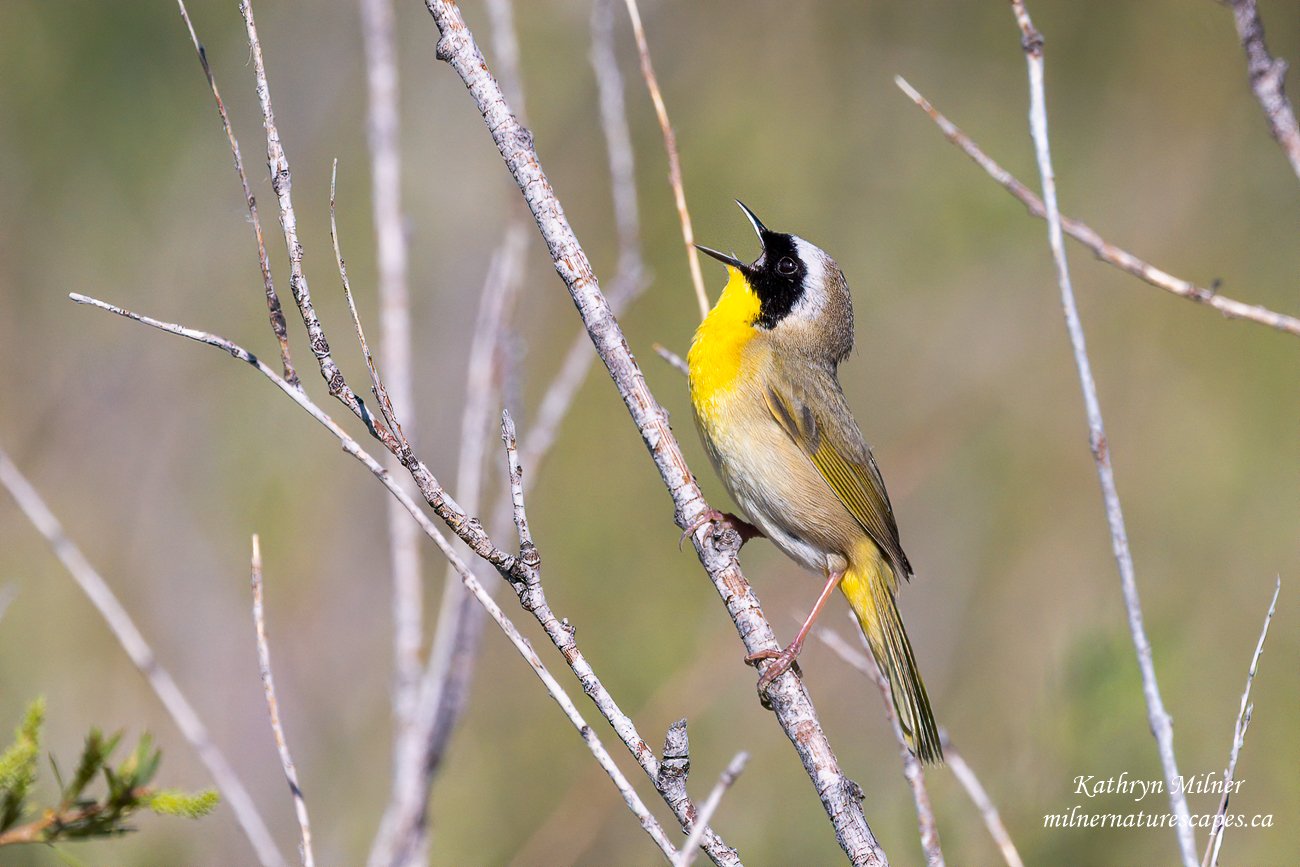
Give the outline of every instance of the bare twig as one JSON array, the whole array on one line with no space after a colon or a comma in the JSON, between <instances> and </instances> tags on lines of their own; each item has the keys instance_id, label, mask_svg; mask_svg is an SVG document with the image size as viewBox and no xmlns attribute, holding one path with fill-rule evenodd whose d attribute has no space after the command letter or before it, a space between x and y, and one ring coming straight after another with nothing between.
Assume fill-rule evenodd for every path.
<instances>
[{"instance_id":1,"label":"bare twig","mask_svg":"<svg viewBox=\"0 0 1300 867\"><path fill-rule=\"evenodd\" d=\"M1024 864L995 806L973 770L952 743L945 729L940 728L939 733L945 761L980 812L986 826L1009 867L1024 867Z\"/></svg>"},{"instance_id":2,"label":"bare twig","mask_svg":"<svg viewBox=\"0 0 1300 867\"><path fill-rule=\"evenodd\" d=\"M744 769L749 759L749 753L742 751L735 756L722 774L699 811L698 816L675 862L673 867L691 867L699 850L702 838L725 793L735 782Z\"/></svg>"},{"instance_id":3,"label":"bare twig","mask_svg":"<svg viewBox=\"0 0 1300 867\"><path fill-rule=\"evenodd\" d=\"M1133 640L1147 704L1149 724L1157 743L1184 867L1196 867L1193 828L1174 753L1172 723L1161 698L1149 640L1146 636L1133 564L1099 402L1064 249L1062 229L1049 143L1044 84L1043 39L1030 20L1022 0L1012 0L1012 7L1019 26L1028 68L1031 106L1030 123L1047 214L1049 244L1056 267L1065 319L1072 344L1087 415L1091 449L1098 473Z\"/></svg>"},{"instance_id":4,"label":"bare twig","mask_svg":"<svg viewBox=\"0 0 1300 867\"><path fill-rule=\"evenodd\" d=\"M258 250L259 264L263 279L270 324L279 345L282 365L285 379L295 386L300 386L298 375L292 364L288 342L286 322L278 295L275 289L255 198L250 188L243 165L240 150L207 58L205 49L196 34L183 0L178 0L179 10L188 31L214 98L226 136L230 145L236 170L240 180L245 201L249 212Z\"/></svg>"},{"instance_id":5,"label":"bare twig","mask_svg":"<svg viewBox=\"0 0 1300 867\"><path fill-rule=\"evenodd\" d=\"M12 583L7 583L0 586L0 619L2 619L18 594L17 586Z\"/></svg>"},{"instance_id":6,"label":"bare twig","mask_svg":"<svg viewBox=\"0 0 1300 867\"><path fill-rule=\"evenodd\" d=\"M280 218L290 262L290 287L308 334L308 340L331 395L344 402L391 451L396 452L398 446L391 433L371 416L364 403L350 388L332 356L329 344L313 306L307 281L302 265L303 249L298 239L291 193L292 182L289 166L276 126L260 41L258 37L250 0L240 0L240 10L245 22L254 66L257 94L261 107L267 140L268 164L273 189L277 196Z\"/></svg>"},{"instance_id":7,"label":"bare twig","mask_svg":"<svg viewBox=\"0 0 1300 867\"><path fill-rule=\"evenodd\" d=\"M74 293L69 296L78 303L91 305L166 332L215 347L252 366L336 437L345 452L360 461L403 506L425 533L456 568L467 586L542 681L548 691L580 734L584 742L619 790L629 807L669 860L675 857L675 851L663 830L646 808L568 696L547 670L528 642L494 602L428 516L383 467L300 389L295 389L257 358L239 345L217 335L154 319L84 295ZM516 561L512 556L497 568L507 575ZM453 527L454 531L464 539L462 528Z\"/></svg>"},{"instance_id":8,"label":"bare twig","mask_svg":"<svg viewBox=\"0 0 1300 867\"><path fill-rule=\"evenodd\" d=\"M687 362L683 358L659 343L655 343L652 348L662 359L679 372L685 375L689 375L689 368Z\"/></svg>"},{"instance_id":9,"label":"bare twig","mask_svg":"<svg viewBox=\"0 0 1300 867\"><path fill-rule=\"evenodd\" d=\"M1261 306L1247 304L1218 294L1215 289L1200 286L1169 274L1105 240L1092 227L1062 214L1060 221L1063 232L1091 250L1097 258L1146 282L1180 297L1209 306L1227 318L1248 320L1282 331L1300 336L1300 319L1273 311ZM895 84L933 120L947 139L966 154L1012 195L1023 203L1032 216L1045 219L1047 211L1041 198L990 157L970 138L900 76L895 76Z\"/></svg>"},{"instance_id":10,"label":"bare twig","mask_svg":"<svg viewBox=\"0 0 1300 867\"><path fill-rule=\"evenodd\" d=\"M1229 0L1233 13L1235 27L1247 57L1248 71L1251 86L1268 120L1271 134L1282 148L1296 175L1300 178L1300 130L1294 110L1285 92L1285 78L1288 67L1287 61L1271 57L1265 42L1264 28L1255 0Z\"/></svg>"},{"instance_id":11,"label":"bare twig","mask_svg":"<svg viewBox=\"0 0 1300 867\"><path fill-rule=\"evenodd\" d=\"M251 575L250 580L253 598L253 610L260 675L268 708L270 721L282 767L294 801L295 811L301 832L300 853L303 867L314 867L314 856L312 847L310 823L305 800L301 789L280 718L270 659L269 644L266 634L263 599L263 573L259 539L255 533L252 537Z\"/></svg>"},{"instance_id":12,"label":"bare twig","mask_svg":"<svg viewBox=\"0 0 1300 867\"><path fill-rule=\"evenodd\" d=\"M672 497L678 526L685 528L708 508L673 434L665 412L651 394L581 248L546 177L529 133L516 121L457 7L445 0L425 0L440 34L436 55L450 64L465 84L534 217L556 269L563 280ZM842 773L798 673L790 670L774 681L766 694L781 726L791 740L834 827L838 841L854 865L883 864L886 859L866 821L861 805L861 789ZM771 628L736 560L739 538L725 532L715 541L712 531L702 527L691 538L698 554L749 652L779 649ZM645 761L639 747L625 739L644 768L658 766L651 752ZM710 856L717 860L721 854L710 848Z\"/></svg>"},{"instance_id":13,"label":"bare twig","mask_svg":"<svg viewBox=\"0 0 1300 867\"><path fill-rule=\"evenodd\" d=\"M410 308L408 281L408 248L401 203L400 117L399 82L392 0L359 0L367 79L367 131L372 181L372 207L376 246L381 362L387 376L387 384L395 404L408 412L414 405L412 381ZM394 778L403 773L402 757L412 733L412 717L418 698L424 608L417 526L410 522L397 502L387 501L387 524L392 573L394 680L393 684ZM390 453L384 462L391 473L401 473L400 460ZM333 197L331 193L331 218L333 224Z\"/></svg>"},{"instance_id":14,"label":"bare twig","mask_svg":"<svg viewBox=\"0 0 1300 867\"><path fill-rule=\"evenodd\" d=\"M12 495L22 511L51 546L55 554L104 620L135 666L147 680L187 741L208 770L226 802L231 806L260 863L266 867L285 867L285 862L252 799L222 751L213 741L204 723L155 654L106 582L69 538L37 492L23 476L4 451L0 449L0 482ZM301 389L281 379L289 393L300 394Z\"/></svg>"},{"instance_id":15,"label":"bare twig","mask_svg":"<svg viewBox=\"0 0 1300 867\"><path fill-rule=\"evenodd\" d=\"M872 657L850 646L846 639L833 629L823 628L817 632L818 637L839 656L868 678L880 691L887 720L898 744L904 775L912 792L921 845L926 857L927 867L944 867L945 861L940 843L936 821L925 780L923 767L909 746L901 725L889 683ZM866 639L851 612L854 631L859 635L864 646Z\"/></svg>"},{"instance_id":16,"label":"bare twig","mask_svg":"<svg viewBox=\"0 0 1300 867\"><path fill-rule=\"evenodd\" d=\"M693 230L684 192L683 178L674 130L669 120L664 102L653 67L636 0L625 0L631 20L640 56L641 70L653 103L664 141L669 168L669 179L677 209L691 277L702 319L708 314L709 304L703 281L698 252L695 246Z\"/></svg>"},{"instance_id":17,"label":"bare twig","mask_svg":"<svg viewBox=\"0 0 1300 867\"><path fill-rule=\"evenodd\" d=\"M1275 589L1248 671L1247 681L1240 701L1229 758L1223 777L1223 794L1212 827L1201 867L1213 867L1217 864L1225 827L1225 819L1232 791L1236 764L1253 713L1253 705L1249 703L1249 697L1271 621L1275 613L1277 600L1280 593L1280 576L1276 582Z\"/></svg>"}]
</instances>

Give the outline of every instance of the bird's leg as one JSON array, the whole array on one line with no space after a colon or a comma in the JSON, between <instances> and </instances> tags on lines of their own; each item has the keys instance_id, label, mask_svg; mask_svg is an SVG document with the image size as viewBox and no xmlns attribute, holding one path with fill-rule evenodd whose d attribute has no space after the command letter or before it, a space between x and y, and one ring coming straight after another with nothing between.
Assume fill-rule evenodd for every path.
<instances>
[{"instance_id":1,"label":"bird's leg","mask_svg":"<svg viewBox=\"0 0 1300 867\"><path fill-rule=\"evenodd\" d=\"M766 691L773 681L791 668L802 649L805 640L818 616L831 594L840 583L844 575L844 571L830 571L825 584L811 612L799 630L793 642L781 651L767 650L759 651L746 657L746 663L754 663L768 658L776 661L766 667L758 682L758 692L765 696Z\"/></svg>"},{"instance_id":2,"label":"bird's leg","mask_svg":"<svg viewBox=\"0 0 1300 867\"><path fill-rule=\"evenodd\" d=\"M725 513L710 507L699 514L683 532L679 540L679 550L686 539L692 536L701 527L709 523L718 523L726 525L735 530L740 537L742 546L751 539L764 536L763 532L757 527L732 513Z\"/></svg>"}]
</instances>

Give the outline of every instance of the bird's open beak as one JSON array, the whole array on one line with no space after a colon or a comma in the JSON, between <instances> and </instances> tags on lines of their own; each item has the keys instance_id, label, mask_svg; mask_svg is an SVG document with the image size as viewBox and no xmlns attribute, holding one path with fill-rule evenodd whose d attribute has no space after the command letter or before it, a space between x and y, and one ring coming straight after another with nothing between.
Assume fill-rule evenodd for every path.
<instances>
[{"instance_id":1,"label":"bird's open beak","mask_svg":"<svg viewBox=\"0 0 1300 867\"><path fill-rule=\"evenodd\" d=\"M721 262L725 265L739 269L743 269L747 266L733 254L726 254L714 249L695 243L695 247L701 252Z\"/></svg>"},{"instance_id":2,"label":"bird's open beak","mask_svg":"<svg viewBox=\"0 0 1300 867\"><path fill-rule=\"evenodd\" d=\"M761 241L765 233L769 233L769 231L752 211L741 201L735 200L737 204L751 223Z\"/></svg>"}]
</instances>

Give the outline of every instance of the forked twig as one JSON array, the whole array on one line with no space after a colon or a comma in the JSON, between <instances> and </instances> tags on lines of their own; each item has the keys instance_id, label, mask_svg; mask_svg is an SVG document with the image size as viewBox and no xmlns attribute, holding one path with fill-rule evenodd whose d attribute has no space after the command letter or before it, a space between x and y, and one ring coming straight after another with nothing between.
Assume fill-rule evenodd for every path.
<instances>
[{"instance_id":1,"label":"forked twig","mask_svg":"<svg viewBox=\"0 0 1300 867\"><path fill-rule=\"evenodd\" d=\"M178 0L179 10L197 54L212 93L228 140L255 236L269 317L270 325L279 345L284 378L293 385L300 386L298 375L291 362L285 317L274 283L262 231L256 200L251 190L243 165L240 150L214 76L207 59L206 52L195 31L183 0Z\"/></svg>"},{"instance_id":2,"label":"forked twig","mask_svg":"<svg viewBox=\"0 0 1300 867\"><path fill-rule=\"evenodd\" d=\"M1143 684L1150 727L1156 739L1184 867L1196 867L1193 827L1174 752L1172 722L1161 699L1150 643L1145 632L1135 573L1099 402L1064 249L1063 235L1049 144L1044 85L1043 39L1030 19L1022 0L1012 0L1012 8L1022 34L1022 44L1027 62L1030 90L1030 126L1042 185L1048 225L1048 239L1056 269L1065 319L1075 358L1088 421L1091 449L1099 478L1131 632Z\"/></svg>"},{"instance_id":3,"label":"forked twig","mask_svg":"<svg viewBox=\"0 0 1300 867\"><path fill-rule=\"evenodd\" d=\"M217 335L158 320L84 295L74 293L69 296L76 302L96 307L169 333L212 346L253 367L336 437L345 452L360 461L403 506L426 534L455 567L471 592L480 602L536 674L578 732L589 749L623 796L628 806L670 861L675 857L675 851L662 828L649 812L571 700L546 668L527 641L486 592L447 540L415 501L375 459L300 390L293 387L243 347ZM508 556L499 570L508 575L516 559ZM464 531L463 527L453 527L459 536Z\"/></svg>"},{"instance_id":4,"label":"forked twig","mask_svg":"<svg viewBox=\"0 0 1300 867\"><path fill-rule=\"evenodd\" d=\"M315 867L310 824L305 799L300 786L281 721L270 661L269 643L266 635L263 600L263 572L259 539L255 533L252 537L252 548L250 577L253 599L253 610L260 675L265 695L270 721L282 767L293 798L296 816L300 827L300 853L303 867Z\"/></svg>"}]
</instances>

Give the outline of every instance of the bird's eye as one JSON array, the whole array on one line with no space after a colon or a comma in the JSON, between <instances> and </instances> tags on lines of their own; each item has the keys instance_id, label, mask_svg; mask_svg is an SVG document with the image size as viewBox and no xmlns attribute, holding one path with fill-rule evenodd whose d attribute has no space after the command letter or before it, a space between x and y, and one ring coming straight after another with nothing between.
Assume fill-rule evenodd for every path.
<instances>
[{"instance_id":1,"label":"bird's eye","mask_svg":"<svg viewBox=\"0 0 1300 867\"><path fill-rule=\"evenodd\" d=\"M798 264L791 258L787 256L780 259L777 264L777 271L780 275L788 277L792 276L798 272Z\"/></svg>"}]
</instances>

